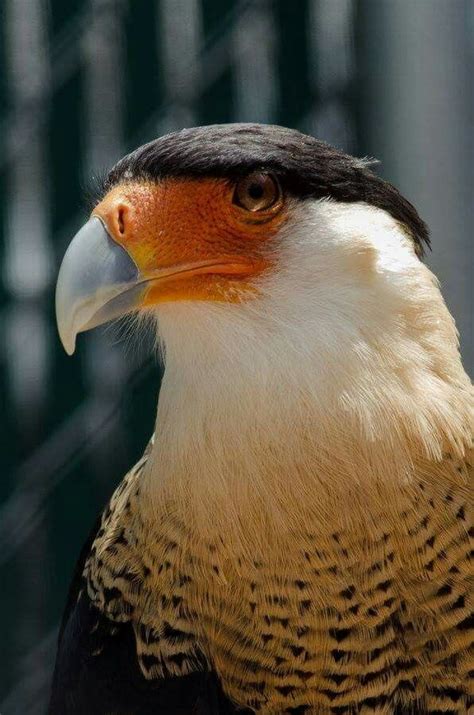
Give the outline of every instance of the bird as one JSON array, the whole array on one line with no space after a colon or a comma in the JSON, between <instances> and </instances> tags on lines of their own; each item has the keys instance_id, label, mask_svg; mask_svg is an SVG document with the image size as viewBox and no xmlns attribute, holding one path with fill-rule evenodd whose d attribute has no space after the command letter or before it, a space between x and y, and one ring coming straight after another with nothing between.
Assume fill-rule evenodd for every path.
<instances>
[{"instance_id":1,"label":"bird","mask_svg":"<svg viewBox=\"0 0 474 715\"><path fill-rule=\"evenodd\" d=\"M156 139L125 156L108 172L90 217L70 243L57 276L56 309L59 333L66 351L72 355L78 333L126 315L133 332L150 325L164 370L153 434L143 457L121 482L95 526L76 567L60 631L49 710L50 715L124 715L250 713L266 715L438 714L461 715L473 706L472 526L473 386L461 363L456 326L424 257L430 242L428 228L412 204L372 169L373 160L356 158L297 130L262 124L226 124L183 129Z\"/></svg>"}]
</instances>

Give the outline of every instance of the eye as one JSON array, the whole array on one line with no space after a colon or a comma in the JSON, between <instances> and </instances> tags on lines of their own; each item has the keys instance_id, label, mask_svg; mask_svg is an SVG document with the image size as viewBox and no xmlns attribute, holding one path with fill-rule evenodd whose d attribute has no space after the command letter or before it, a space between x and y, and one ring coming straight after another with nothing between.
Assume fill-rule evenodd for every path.
<instances>
[{"instance_id":1,"label":"eye","mask_svg":"<svg viewBox=\"0 0 474 715\"><path fill-rule=\"evenodd\" d=\"M277 180L273 175L261 172L255 172L239 180L236 185L233 198L233 202L237 205L251 212L257 212L267 210L276 204L281 195L280 187Z\"/></svg>"}]
</instances>

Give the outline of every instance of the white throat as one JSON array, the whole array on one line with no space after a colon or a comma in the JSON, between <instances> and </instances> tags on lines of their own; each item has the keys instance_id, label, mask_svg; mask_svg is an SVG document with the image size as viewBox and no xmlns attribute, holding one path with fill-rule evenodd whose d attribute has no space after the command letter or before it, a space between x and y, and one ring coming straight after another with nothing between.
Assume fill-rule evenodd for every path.
<instances>
[{"instance_id":1,"label":"white throat","mask_svg":"<svg viewBox=\"0 0 474 715\"><path fill-rule=\"evenodd\" d=\"M447 449L461 455L472 438L472 388L459 359L456 329L439 291L436 279L415 255L410 241L398 224L384 211L361 204L341 204L326 200L297 205L280 238L279 268L260 281L260 296L241 304L182 303L159 306L158 319L160 334L165 346L166 368L159 404L155 446L148 477L151 493L172 492L194 500L197 510L229 501L277 505L281 499L319 494L322 488L347 494L348 481L359 484L407 478L416 458L440 460Z\"/></svg>"}]
</instances>

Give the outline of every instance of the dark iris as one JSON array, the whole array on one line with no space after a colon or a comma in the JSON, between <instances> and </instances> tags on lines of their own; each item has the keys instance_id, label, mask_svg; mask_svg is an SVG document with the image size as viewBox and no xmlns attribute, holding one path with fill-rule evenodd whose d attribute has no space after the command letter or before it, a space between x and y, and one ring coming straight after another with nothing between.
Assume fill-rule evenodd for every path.
<instances>
[{"instance_id":1,"label":"dark iris","mask_svg":"<svg viewBox=\"0 0 474 715\"><path fill-rule=\"evenodd\" d=\"M233 202L240 207L252 212L264 211L273 207L281 196L280 186L277 180L273 175L261 172L253 172L253 173L239 180L235 188Z\"/></svg>"}]
</instances>

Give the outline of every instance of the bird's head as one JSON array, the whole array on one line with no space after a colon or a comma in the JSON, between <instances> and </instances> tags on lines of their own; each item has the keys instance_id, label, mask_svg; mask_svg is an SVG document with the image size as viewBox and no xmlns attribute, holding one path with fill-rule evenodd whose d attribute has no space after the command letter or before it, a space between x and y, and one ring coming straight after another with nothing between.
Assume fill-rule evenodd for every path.
<instances>
[{"instance_id":1,"label":"bird's head","mask_svg":"<svg viewBox=\"0 0 474 715\"><path fill-rule=\"evenodd\" d=\"M432 275L420 260L428 241L427 228L412 205L392 186L371 172L368 161L355 159L311 137L281 127L250 124L228 124L188 129L159 138L126 156L108 173L103 194L90 219L71 242L60 271L57 289L57 316L60 335L67 352L73 353L77 333L129 313L155 315L167 355L193 370L209 371L218 385L219 369L229 383L229 372L236 363L244 376L259 374L269 385L274 374L276 391L283 372L297 387L303 374L318 382L320 395L326 387L331 399L356 412L380 410L380 391L403 392L409 382L415 394L444 381L459 381L459 362L455 330ZM427 370L425 384L420 377L422 368Z\"/></svg>"},{"instance_id":2,"label":"bird's head","mask_svg":"<svg viewBox=\"0 0 474 715\"><path fill-rule=\"evenodd\" d=\"M297 302L301 320L316 307L314 299L321 298L321 280L324 276L327 303L340 288L355 282L366 283L385 247L372 245L373 223L379 230L398 232L399 258L403 253L412 264L428 241L426 227L410 204L395 189L369 171L368 162L355 159L297 131L272 126L243 124L202 127L171 134L145 145L118 162L107 177L102 197L93 210L90 219L71 243L61 268L57 290L57 313L60 336L68 353L74 352L76 334L126 313L159 307L166 303L209 304L248 304L257 307L259 297L270 294L273 277L294 279L283 298L289 303Z\"/></svg>"}]
</instances>

